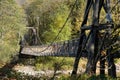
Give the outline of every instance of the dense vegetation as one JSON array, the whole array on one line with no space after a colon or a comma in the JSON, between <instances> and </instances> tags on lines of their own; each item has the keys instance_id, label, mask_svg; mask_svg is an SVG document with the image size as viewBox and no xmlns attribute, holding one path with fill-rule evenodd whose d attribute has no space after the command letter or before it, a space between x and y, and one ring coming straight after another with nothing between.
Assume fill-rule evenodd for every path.
<instances>
[{"instance_id":1,"label":"dense vegetation","mask_svg":"<svg viewBox=\"0 0 120 80\"><path fill-rule=\"evenodd\" d=\"M1 62L5 62L9 60L12 55L15 55L19 49L19 35L23 35L23 34L25 31L26 21L25 17L24 10L17 5L14 0L0 0L0 62L3 61Z\"/></svg>"},{"instance_id":2,"label":"dense vegetation","mask_svg":"<svg viewBox=\"0 0 120 80\"><path fill-rule=\"evenodd\" d=\"M66 17L67 18L70 11L69 6L67 4L68 1L66 0L59 0L61 1L55 0L45 0L47 1L43 0L36 0L29 5L31 6L26 7L26 11L28 16L28 20L29 26L32 26L37 28L38 30L38 34L39 36L42 40L42 42L47 43L52 42L59 32L61 28L62 28L65 21L66 21ZM71 38L71 25L72 27L70 20L69 20L63 29L61 33L56 40L57 41L62 41L67 40Z\"/></svg>"},{"instance_id":3,"label":"dense vegetation","mask_svg":"<svg viewBox=\"0 0 120 80\"><path fill-rule=\"evenodd\" d=\"M7 62L10 60L11 56L14 56L19 50L19 45L20 37L21 35L22 37L26 30L25 27L35 27L37 30L37 34L41 40L44 44L52 42L58 34L67 18L70 12L70 11L74 4L74 0L27 0L27 3L25 4L21 7L17 4L16 4L14 0L0 0L0 63L3 62ZM85 6L86 4L86 0L78 0L78 1L75 5L75 7L67 22L62 31L59 35L55 41L56 42L58 42L71 39L78 37L80 30L80 26L82 22L84 13ZM71 67L73 63L73 59L66 59L62 58L44 57L40 57L36 59L36 63L33 65L35 66L37 70L45 69L49 69L48 68L53 70L55 68L56 64L59 65L62 63L63 65L58 68L64 69L71 69ZM113 10L111 13L112 13L112 16L115 27L118 30L114 32L109 39L106 39L106 43L107 45L111 45L115 43L111 41L113 38L118 39L120 39L120 28L119 30L116 26L120 25L120 5L117 5ZM100 19L101 17L100 22L105 22L105 17L106 15L104 10L102 8ZM120 50L120 46L119 43L113 46L114 49L113 52L115 52L118 50ZM92 15L92 11L91 9L89 16L89 20L88 24L90 24L91 21L92 23L91 17L92 19L91 13ZM116 2L117 1L111 0L112 2L112 8ZM86 78L90 78L83 75L84 76L79 76L83 79ZM94 76L89 79L94 78L99 78L99 76ZM59 78L61 79L65 79L64 78L69 80L69 78L63 77ZM18 77L18 75L13 74L13 76ZM28 42L32 40L31 39L30 37ZM65 61L63 62L62 62L63 60ZM107 79L106 76L105 79Z\"/></svg>"}]
</instances>

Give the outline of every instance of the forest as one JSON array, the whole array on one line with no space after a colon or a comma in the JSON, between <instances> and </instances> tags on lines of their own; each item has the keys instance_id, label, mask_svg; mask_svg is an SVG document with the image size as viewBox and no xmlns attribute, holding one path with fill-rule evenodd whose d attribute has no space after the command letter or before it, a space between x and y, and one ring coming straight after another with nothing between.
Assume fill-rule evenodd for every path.
<instances>
[{"instance_id":1,"label":"forest","mask_svg":"<svg viewBox=\"0 0 120 80\"><path fill-rule=\"evenodd\" d=\"M28 58L20 58L19 60L19 55L21 47L21 41L25 41L22 43L28 47L31 46L38 46L45 45L58 44L63 45L62 48L63 46L68 43L64 43L65 41L69 43L69 40L73 40L79 38L80 38L81 29L83 20L85 15L85 9L87 4L87 0L0 0L0 79L3 80L105 80L119 80L120 78L111 78L109 75L102 75L102 79L98 72L97 73L96 75L84 74L83 74L85 70L88 59L83 57L79 60L78 68L78 72L77 79L75 75L74 77L73 75L71 79L71 70L73 69L74 61L75 57L68 57L70 56L65 57L41 56L33 58L31 57L27 59ZM120 39L120 1L118 0L110 0L110 4L111 12L110 12L112 19L112 25L114 25L114 28L106 30L101 30L100 33L103 33L107 31L111 34L110 37L106 38L104 43L105 45L104 49L102 51L102 55L106 55L107 54L107 50L106 46L109 47L112 45L112 49L111 51L112 53L119 52L116 54L120 54L120 43L119 45ZM99 24L105 24L107 20L106 15L107 17L106 11L102 8L100 13L100 17ZM91 8L88 15L88 22L86 23L87 27L93 23L93 8ZM115 58L114 61L115 65L117 65L118 71L116 69L116 73L118 77L120 77L120 62L119 58ZM40 71L40 73L35 75L29 74L30 73L24 73L25 67L28 67L28 72L31 70L31 66L34 73L36 72L34 71ZM86 31L85 30L85 35L89 35L90 34L90 30ZM106 60L105 65L106 68L108 65ZM15 66L10 69L11 65ZM7 68L4 69L4 68L7 64ZM98 61L98 64L100 64L100 61ZM104 0L104 2L106 1L108 0ZM21 72L17 71L21 70ZM43 75L41 71L43 71ZM100 39L102 40L101 36ZM102 36L104 35L99 35Z\"/></svg>"}]
</instances>

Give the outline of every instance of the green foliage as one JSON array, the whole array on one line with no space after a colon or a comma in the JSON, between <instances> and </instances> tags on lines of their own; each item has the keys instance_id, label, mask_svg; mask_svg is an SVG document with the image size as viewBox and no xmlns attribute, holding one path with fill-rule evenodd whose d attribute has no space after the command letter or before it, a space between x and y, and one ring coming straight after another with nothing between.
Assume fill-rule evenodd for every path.
<instances>
[{"instance_id":1,"label":"green foliage","mask_svg":"<svg viewBox=\"0 0 120 80\"><path fill-rule=\"evenodd\" d=\"M119 3L117 4L116 5L117 1L111 0L111 5L112 13L111 11L113 21L114 23L114 30L115 30L113 34L112 34L110 39L112 39L107 43L111 43L112 41L112 46L114 44L112 53L116 53L115 52L120 50L120 46L119 41L120 43L120 4ZM116 42L117 40L117 44Z\"/></svg>"},{"instance_id":2,"label":"green foliage","mask_svg":"<svg viewBox=\"0 0 120 80\"><path fill-rule=\"evenodd\" d=\"M83 20L83 19L85 8L86 4L85 6L85 1L83 0L78 0L74 10L73 11L71 18L72 19L71 22L73 27L72 28L72 33L73 37L72 35L73 39L74 37L78 37L78 32L80 31L80 27ZM72 3L73 3L73 2L72 1Z\"/></svg>"},{"instance_id":3,"label":"green foliage","mask_svg":"<svg viewBox=\"0 0 120 80\"><path fill-rule=\"evenodd\" d=\"M36 61L35 65L37 70L40 70L38 69L43 70L54 70L54 66L55 68L56 64L61 66L59 67L61 71L62 70L67 70L72 69L72 67L74 59L73 58L69 58L57 57L40 57L36 59Z\"/></svg>"},{"instance_id":4,"label":"green foliage","mask_svg":"<svg viewBox=\"0 0 120 80\"><path fill-rule=\"evenodd\" d=\"M55 0L45 0L47 1L41 0L37 0L33 2L29 5L30 6L26 8L28 16L28 20L29 26L32 26L37 28L38 30L38 36L39 34L41 39L42 37L43 42L46 43L52 42L55 37L56 37L63 25L69 13L69 9L67 5L65 5L65 1L67 0L59 0L61 1ZM64 29L63 30L56 41L66 40L70 39L71 35L71 24L69 20Z\"/></svg>"},{"instance_id":5,"label":"green foliage","mask_svg":"<svg viewBox=\"0 0 120 80\"><path fill-rule=\"evenodd\" d=\"M68 13L69 12L65 9L66 7L63 8L64 4L62 7L62 8L57 10L57 12L51 15L50 14L51 20L51 22L48 26L47 30L43 32L42 36L45 42L49 42L54 41L52 40L56 37L63 26L64 23L67 17ZM56 42L60 41L69 40L71 36L71 27L70 22L68 22L65 27L64 27L62 31L56 40Z\"/></svg>"},{"instance_id":6,"label":"green foliage","mask_svg":"<svg viewBox=\"0 0 120 80\"><path fill-rule=\"evenodd\" d=\"M113 17L112 15L115 26L116 29L114 35L113 33L114 38L115 36L119 42L117 42L119 43L114 46L116 50L120 50L120 43L119 45L120 39L120 4L118 3L114 8L112 12ZM112 0L112 5L113 3L112 7L113 6L115 5L117 1Z\"/></svg>"},{"instance_id":7,"label":"green foliage","mask_svg":"<svg viewBox=\"0 0 120 80\"><path fill-rule=\"evenodd\" d=\"M25 15L23 9L19 8L21 7L17 5L14 0L0 0L0 35L1 33L0 38L0 61L4 61L4 62L8 60L10 57L12 55L18 52L15 51L18 51L19 47L18 44L19 38L18 33L22 35L25 29L26 23L25 19Z\"/></svg>"},{"instance_id":8,"label":"green foliage","mask_svg":"<svg viewBox=\"0 0 120 80\"><path fill-rule=\"evenodd\" d=\"M120 4L119 3L116 5L117 1L111 0L112 3L111 3L112 7L111 8L113 8L113 10L112 10L112 17L113 17L113 20L115 24L119 24L120 23ZM115 7L114 6L115 6ZM113 7L114 7L114 8Z\"/></svg>"}]
</instances>

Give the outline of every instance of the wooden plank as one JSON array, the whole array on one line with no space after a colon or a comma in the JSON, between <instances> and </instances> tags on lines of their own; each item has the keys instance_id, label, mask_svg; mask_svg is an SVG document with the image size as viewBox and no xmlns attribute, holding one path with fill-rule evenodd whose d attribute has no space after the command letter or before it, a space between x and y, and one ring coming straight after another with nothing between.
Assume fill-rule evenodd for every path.
<instances>
[{"instance_id":1,"label":"wooden plank","mask_svg":"<svg viewBox=\"0 0 120 80\"><path fill-rule=\"evenodd\" d=\"M94 29L101 30L109 28L113 28L113 25L111 24L99 24L99 26L98 27L94 27L96 28ZM92 25L88 26L84 26L80 28L83 30L89 30L93 29Z\"/></svg>"},{"instance_id":2,"label":"wooden plank","mask_svg":"<svg viewBox=\"0 0 120 80\"><path fill-rule=\"evenodd\" d=\"M62 54L58 54L55 52L50 54L48 51L48 53L46 52L41 53L37 52L39 53L29 52L24 52L20 54L28 56L35 56L33 57L37 56L35 57L44 56L57 56L66 57L64 56L69 57L75 57L76 55L76 53L74 52L74 54L68 54L66 51L63 55L63 52ZM113 54L114 58L120 58L120 51L117 51L117 52ZM82 55L82 57L87 57L87 52L83 52ZM75 51L76 50L74 46L74 49L73 50Z\"/></svg>"},{"instance_id":3,"label":"wooden plank","mask_svg":"<svg viewBox=\"0 0 120 80\"><path fill-rule=\"evenodd\" d=\"M45 47L41 47L35 46L37 47L34 46L30 46L32 47L24 47L22 51L21 52L22 54L26 54L31 55L40 56L46 53L50 53L52 51L52 47L49 47L47 50L47 46Z\"/></svg>"},{"instance_id":4,"label":"wooden plank","mask_svg":"<svg viewBox=\"0 0 120 80\"><path fill-rule=\"evenodd\" d=\"M34 46L25 46L22 51L21 53L24 55L26 55L30 56L28 55L33 56L59 56L63 57L61 56L71 57L75 57L75 56L77 53L79 39L72 39L74 40L65 41L61 43L57 44L59 43L54 43L54 44L48 47L48 45ZM118 52L115 52L113 56L116 58L120 58L120 51L116 51ZM87 52L85 52L83 51L82 55L83 57L87 57Z\"/></svg>"}]
</instances>

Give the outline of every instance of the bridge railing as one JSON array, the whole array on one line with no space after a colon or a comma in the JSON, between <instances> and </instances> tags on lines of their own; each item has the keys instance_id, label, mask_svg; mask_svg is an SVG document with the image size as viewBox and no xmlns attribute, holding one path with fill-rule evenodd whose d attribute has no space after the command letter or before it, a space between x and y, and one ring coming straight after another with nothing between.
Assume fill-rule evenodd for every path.
<instances>
[{"instance_id":1,"label":"bridge railing","mask_svg":"<svg viewBox=\"0 0 120 80\"><path fill-rule=\"evenodd\" d=\"M79 39L77 38L75 39L70 40L54 43L51 45L49 45L45 44L47 45L33 46L24 46L24 47L21 53L23 54L37 56L60 56L75 57L76 56L79 42ZM87 52L83 52L82 55L83 56L85 57L89 54ZM115 56L117 55L119 54L115 54ZM118 52L115 53L119 53L120 51Z\"/></svg>"},{"instance_id":2,"label":"bridge railing","mask_svg":"<svg viewBox=\"0 0 120 80\"><path fill-rule=\"evenodd\" d=\"M24 47L21 53L24 54L32 55L41 56L66 56L70 57L71 56L75 56L76 55L78 46L79 40L77 37L76 39L64 41L62 42L53 43L52 45L48 46L48 45L34 46L24 46Z\"/></svg>"}]
</instances>

